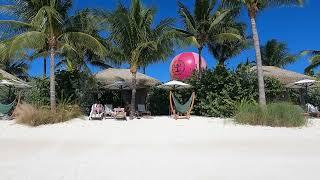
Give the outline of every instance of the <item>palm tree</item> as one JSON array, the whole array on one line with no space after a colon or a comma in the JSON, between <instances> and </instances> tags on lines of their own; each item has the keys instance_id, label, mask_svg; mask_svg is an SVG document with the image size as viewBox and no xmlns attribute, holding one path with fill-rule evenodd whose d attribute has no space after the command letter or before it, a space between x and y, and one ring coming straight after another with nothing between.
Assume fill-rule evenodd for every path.
<instances>
[{"instance_id":1,"label":"palm tree","mask_svg":"<svg viewBox=\"0 0 320 180\"><path fill-rule=\"evenodd\" d=\"M247 11L250 18L252 32L253 36L253 40L256 57L257 71L258 78L259 96L259 104L263 106L266 105L265 90L265 89L262 66L262 60L261 56L260 47L259 37L256 24L256 19L257 13L268 7L273 7L287 5L302 5L304 1L305 0L222 0L223 4L227 6L240 7L244 7Z\"/></svg>"},{"instance_id":2,"label":"palm tree","mask_svg":"<svg viewBox=\"0 0 320 180\"><path fill-rule=\"evenodd\" d=\"M273 39L268 41L267 42L264 46L261 47L262 64L265 66L274 66L282 68L289 64L294 62L297 58L297 56L289 54L287 46L285 43L279 42L277 40Z\"/></svg>"},{"instance_id":3,"label":"palm tree","mask_svg":"<svg viewBox=\"0 0 320 180\"><path fill-rule=\"evenodd\" d=\"M12 0L12 3L7 5L0 5L0 13L11 16L13 15L16 19L20 21L20 24L15 24L19 22L17 21L12 24L12 20L4 20L0 21L0 26L3 25L7 28L5 33L8 34L6 38L11 37L17 34L30 30L29 23L31 23L32 19L39 11L44 6L50 6L50 0L37 1L23 0ZM43 77L46 78L47 70L47 56L49 53L49 49L48 45L33 55L36 57L43 57ZM58 1L56 9L64 18L67 16L67 11L72 5L72 0L66 0L62 1ZM10 29L11 33L8 33L8 29Z\"/></svg>"},{"instance_id":4,"label":"palm tree","mask_svg":"<svg viewBox=\"0 0 320 180\"><path fill-rule=\"evenodd\" d=\"M220 8L216 10L214 9L216 5L216 0L195 0L194 11L193 15L189 9L182 3L178 2L179 9L179 13L184 24L186 30L176 29L187 37L192 39L193 44L197 44L196 45L198 49L199 59L201 59L202 49L210 42L223 42L227 40L241 39L241 36L238 35L238 30L233 28L227 27L223 27L226 29L221 29L221 25L219 29L219 25L221 22L229 12L229 10L224 10ZM199 61L199 77L201 77L201 61Z\"/></svg>"},{"instance_id":5,"label":"palm tree","mask_svg":"<svg viewBox=\"0 0 320 180\"><path fill-rule=\"evenodd\" d=\"M112 53L111 58L117 61L122 61L128 63L130 66L130 71L132 75L132 82L131 87L132 91L130 119L133 119L135 112L136 81L136 76L138 68L156 61L165 59L173 53L173 48L176 31L171 28L173 21L172 19L167 19L161 20L159 24L153 26L154 22L155 10L154 8L144 8L139 0L132 0L130 8L126 8L123 4L119 4L115 11L111 13L106 19L110 23L110 27L106 27L111 33L109 39L109 45L107 46Z\"/></svg>"},{"instance_id":6,"label":"palm tree","mask_svg":"<svg viewBox=\"0 0 320 180\"><path fill-rule=\"evenodd\" d=\"M96 67L103 69L111 68L110 64L114 64L113 62L103 59L94 53L92 50L85 47L69 48L75 46L70 44L66 44L60 49L60 54L61 58L57 64L57 67L64 68L68 71L83 71L90 74L91 72L90 67L89 69L89 64ZM85 33L90 35L98 40L103 44L104 40L99 36L99 32L100 26L99 28L100 21L96 19L99 18L95 11L88 9L84 9L73 16L69 17L66 23L68 26L66 27L67 31L81 31ZM106 44L103 45L107 46Z\"/></svg>"},{"instance_id":7,"label":"palm tree","mask_svg":"<svg viewBox=\"0 0 320 180\"><path fill-rule=\"evenodd\" d=\"M214 41L208 43L208 49L218 62L218 66L226 68L225 67L225 62L235 56L239 54L245 49L250 48L250 43L248 39L247 41L246 34L246 25L243 23L237 22L236 19L239 15L239 11L236 9L230 12L221 22L218 26L223 26L220 28L228 27L226 28L231 27L238 30L239 34L242 38L241 40L228 41L218 42Z\"/></svg>"},{"instance_id":8,"label":"palm tree","mask_svg":"<svg viewBox=\"0 0 320 180\"><path fill-rule=\"evenodd\" d=\"M68 31L73 28L67 28L71 24L67 24L68 20L67 15L69 5L63 5L68 4L72 1L66 0L35 0L31 1L28 1L32 7L38 5L40 8L36 11L25 12L23 11L19 12L23 18L25 13L31 13L30 18L28 23L19 20L1 21L2 24L6 23L11 26L20 26L24 28L26 27L29 30L16 35L11 38L10 56L14 54L32 50L33 51L38 52L47 48L48 46L50 57L50 99L51 109L54 113L56 110L56 103L55 80L55 56L63 49L76 49L79 47L85 47L93 52L97 55L104 57L106 53L106 49L97 39L90 35L80 31ZM17 8L19 7L13 6Z\"/></svg>"},{"instance_id":9,"label":"palm tree","mask_svg":"<svg viewBox=\"0 0 320 180\"><path fill-rule=\"evenodd\" d=\"M305 68L305 73L308 74L312 75L314 74L313 70L318 67L320 66L320 50L306 50L299 53L302 55L306 55L310 56L309 61L310 59L310 65Z\"/></svg>"}]
</instances>

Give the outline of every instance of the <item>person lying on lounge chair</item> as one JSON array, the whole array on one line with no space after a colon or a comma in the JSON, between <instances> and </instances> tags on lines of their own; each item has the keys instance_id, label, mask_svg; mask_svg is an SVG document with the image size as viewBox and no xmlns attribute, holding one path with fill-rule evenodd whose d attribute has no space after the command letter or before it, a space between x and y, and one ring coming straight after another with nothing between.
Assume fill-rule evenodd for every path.
<instances>
[{"instance_id":1,"label":"person lying on lounge chair","mask_svg":"<svg viewBox=\"0 0 320 180\"><path fill-rule=\"evenodd\" d=\"M318 109L319 108L309 103L306 104L307 113L312 116L320 117L320 113Z\"/></svg>"},{"instance_id":2,"label":"person lying on lounge chair","mask_svg":"<svg viewBox=\"0 0 320 180\"><path fill-rule=\"evenodd\" d=\"M90 120L95 119L97 119L102 120L104 113L104 108L102 104L98 101L94 104L93 103L91 110L89 118Z\"/></svg>"}]
</instances>

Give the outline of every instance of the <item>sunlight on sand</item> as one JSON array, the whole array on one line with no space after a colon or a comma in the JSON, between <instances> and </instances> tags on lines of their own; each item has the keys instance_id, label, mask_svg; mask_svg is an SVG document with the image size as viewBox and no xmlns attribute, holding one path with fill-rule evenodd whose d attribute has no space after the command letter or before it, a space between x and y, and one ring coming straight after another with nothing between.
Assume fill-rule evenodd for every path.
<instances>
[{"instance_id":1,"label":"sunlight on sand","mask_svg":"<svg viewBox=\"0 0 320 180\"><path fill-rule=\"evenodd\" d=\"M190 120L173 120L166 117L154 117L150 119L139 119L131 121L117 121L113 120L97 121L87 121L79 119L64 123L33 128L15 124L11 121L0 121L0 179L39 180L75 180L112 179L128 179L132 180L153 179L195 180L204 179L231 179L244 180L253 179L278 180L318 179L320 175L318 171L320 164L320 120L314 119L308 127L300 128L277 128L234 125L232 120L215 118L194 117Z\"/></svg>"}]
</instances>

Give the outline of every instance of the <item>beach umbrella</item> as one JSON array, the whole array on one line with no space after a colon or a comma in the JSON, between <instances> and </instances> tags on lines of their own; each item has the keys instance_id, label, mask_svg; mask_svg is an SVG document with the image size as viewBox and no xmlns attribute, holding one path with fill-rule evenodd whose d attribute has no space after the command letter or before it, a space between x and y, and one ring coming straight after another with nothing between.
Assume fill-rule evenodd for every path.
<instances>
[{"instance_id":1,"label":"beach umbrella","mask_svg":"<svg viewBox=\"0 0 320 180\"><path fill-rule=\"evenodd\" d=\"M182 81L173 80L158 86L158 88L173 90L180 89L188 89L192 88L192 86L188 84L181 82Z\"/></svg>"},{"instance_id":2,"label":"beach umbrella","mask_svg":"<svg viewBox=\"0 0 320 180\"><path fill-rule=\"evenodd\" d=\"M304 79L299 81L298 81L294 83L294 86L301 88L305 88L307 90L309 88L315 87L315 85L317 82L316 80L308 79Z\"/></svg>"},{"instance_id":3,"label":"beach umbrella","mask_svg":"<svg viewBox=\"0 0 320 180\"><path fill-rule=\"evenodd\" d=\"M306 100L308 93L308 88L312 88L316 87L316 83L317 83L319 82L313 79L304 79L293 83L290 87L290 88L299 89L300 89L300 91L301 105L305 106L304 105L306 104L307 98ZM305 94L304 95L303 90L305 90ZM303 97L305 96L306 98Z\"/></svg>"},{"instance_id":4,"label":"beach umbrella","mask_svg":"<svg viewBox=\"0 0 320 180\"><path fill-rule=\"evenodd\" d=\"M0 85L5 86L12 86L15 84L7 80L0 80Z\"/></svg>"},{"instance_id":5,"label":"beach umbrella","mask_svg":"<svg viewBox=\"0 0 320 180\"><path fill-rule=\"evenodd\" d=\"M117 79L119 80L115 80L112 84L108 84L104 86L106 89L115 90L121 90L126 89L130 86L129 85L126 81L122 79Z\"/></svg>"},{"instance_id":6,"label":"beach umbrella","mask_svg":"<svg viewBox=\"0 0 320 180\"><path fill-rule=\"evenodd\" d=\"M172 91L178 90L181 89L188 89L192 88L192 86L188 84L184 83L180 81L174 80L168 82L158 86L158 88L166 89L170 90L169 98L170 104L169 109L170 115L172 112L171 110L173 106L172 99L172 95L173 97Z\"/></svg>"}]
</instances>

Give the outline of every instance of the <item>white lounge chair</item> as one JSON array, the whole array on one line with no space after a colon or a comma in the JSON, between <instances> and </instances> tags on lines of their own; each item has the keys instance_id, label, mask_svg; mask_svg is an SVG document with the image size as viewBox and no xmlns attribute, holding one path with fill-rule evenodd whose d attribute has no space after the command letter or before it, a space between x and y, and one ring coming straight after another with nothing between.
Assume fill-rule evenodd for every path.
<instances>
[{"instance_id":1,"label":"white lounge chair","mask_svg":"<svg viewBox=\"0 0 320 180\"><path fill-rule=\"evenodd\" d=\"M104 115L104 109L102 106L102 109L98 110L98 113L97 110L97 104L93 104L91 108L91 111L89 116L89 120L102 120Z\"/></svg>"},{"instance_id":2,"label":"white lounge chair","mask_svg":"<svg viewBox=\"0 0 320 180\"><path fill-rule=\"evenodd\" d=\"M151 112L146 110L146 106L143 104L138 104L138 115L141 116L151 116Z\"/></svg>"},{"instance_id":3,"label":"white lounge chair","mask_svg":"<svg viewBox=\"0 0 320 180\"><path fill-rule=\"evenodd\" d=\"M114 113L113 109L113 105L111 104L106 104L105 107L105 114L104 115L106 119L107 115L109 117L113 117Z\"/></svg>"},{"instance_id":4,"label":"white lounge chair","mask_svg":"<svg viewBox=\"0 0 320 180\"><path fill-rule=\"evenodd\" d=\"M126 117L126 113L124 108L114 108L114 111L112 117L118 120L127 120Z\"/></svg>"},{"instance_id":5,"label":"white lounge chair","mask_svg":"<svg viewBox=\"0 0 320 180\"><path fill-rule=\"evenodd\" d=\"M320 113L318 109L319 108L309 103L307 103L306 106L307 111L308 115L319 117L320 117Z\"/></svg>"}]
</instances>

